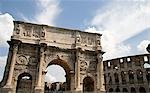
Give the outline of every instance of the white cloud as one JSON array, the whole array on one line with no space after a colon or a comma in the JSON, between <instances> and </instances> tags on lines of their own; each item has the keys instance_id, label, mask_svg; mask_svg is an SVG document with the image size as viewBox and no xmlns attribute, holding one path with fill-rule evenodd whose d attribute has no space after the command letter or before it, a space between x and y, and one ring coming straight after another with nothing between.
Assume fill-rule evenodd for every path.
<instances>
[{"instance_id":1,"label":"white cloud","mask_svg":"<svg viewBox=\"0 0 150 93\"><path fill-rule=\"evenodd\" d=\"M6 13L4 14L0 14L0 47L7 47L8 47L7 40L10 40L10 38L13 32L13 26L14 28L13 24L13 20L14 20L12 16L10 14ZM4 56L0 56L0 72L1 70L0 77L0 81L1 81L4 71L4 66L5 68L7 56L6 55ZM1 53L2 49L1 51L2 48L1 48L0 51L1 54L2 52Z\"/></svg>"},{"instance_id":2,"label":"white cloud","mask_svg":"<svg viewBox=\"0 0 150 93\"><path fill-rule=\"evenodd\" d=\"M6 65L7 56L0 56L0 67L2 65Z\"/></svg>"},{"instance_id":3,"label":"white cloud","mask_svg":"<svg viewBox=\"0 0 150 93\"><path fill-rule=\"evenodd\" d=\"M138 51L142 53L147 53L146 47L147 49L148 44L150 44L150 40L144 40L142 41L141 41L139 45L137 47Z\"/></svg>"},{"instance_id":4,"label":"white cloud","mask_svg":"<svg viewBox=\"0 0 150 93\"><path fill-rule=\"evenodd\" d=\"M10 14L6 13L5 14L1 14L0 17L0 44L1 48L3 46L8 46L6 41L7 41L8 39L9 41L12 34L14 25L13 27L13 20L14 20L12 16Z\"/></svg>"},{"instance_id":5,"label":"white cloud","mask_svg":"<svg viewBox=\"0 0 150 93\"><path fill-rule=\"evenodd\" d=\"M104 51L106 51L106 54L103 56L107 59L106 57L112 58L116 57L129 55L130 53L131 48L129 44L127 45L126 45L122 42L140 33L145 30L145 29L150 28L150 6L150 2L141 2L127 1L129 2L123 1L119 1L115 0L110 3L109 3L104 7L97 11L95 16L91 21L91 25L95 27L96 28L98 33L102 33L103 34L102 39L102 43Z\"/></svg>"},{"instance_id":6,"label":"white cloud","mask_svg":"<svg viewBox=\"0 0 150 93\"><path fill-rule=\"evenodd\" d=\"M65 70L60 66L58 65L52 65L48 66L49 67L45 70L47 70L47 72L46 76L48 73L49 79L48 78L46 79L52 82L65 82L66 80L65 76L66 74ZM56 73L56 71L57 71L57 72Z\"/></svg>"},{"instance_id":7,"label":"white cloud","mask_svg":"<svg viewBox=\"0 0 150 93\"><path fill-rule=\"evenodd\" d=\"M28 17L24 16L21 12L20 14L21 18L25 21L38 24L54 25L56 24L55 21L58 16L61 12L62 10L59 5L60 4L60 0L37 0L36 3L36 8L35 13L33 18Z\"/></svg>"},{"instance_id":8,"label":"white cloud","mask_svg":"<svg viewBox=\"0 0 150 93\"><path fill-rule=\"evenodd\" d=\"M35 14L35 19L33 21L37 23L51 25L55 25L54 19L55 20L56 19L58 15L61 11L60 7L59 6L59 1L57 0L38 0L36 1L37 3L38 9L36 15Z\"/></svg>"},{"instance_id":9,"label":"white cloud","mask_svg":"<svg viewBox=\"0 0 150 93\"><path fill-rule=\"evenodd\" d=\"M55 77L48 73L47 73L45 78L45 82L52 83L57 81Z\"/></svg>"},{"instance_id":10,"label":"white cloud","mask_svg":"<svg viewBox=\"0 0 150 93\"><path fill-rule=\"evenodd\" d=\"M1 82L4 72L4 70L6 63L7 56L0 56L0 72L1 70L0 75L0 80Z\"/></svg>"},{"instance_id":11,"label":"white cloud","mask_svg":"<svg viewBox=\"0 0 150 93\"><path fill-rule=\"evenodd\" d=\"M150 68L150 64L146 63L144 64L144 68Z\"/></svg>"}]
</instances>

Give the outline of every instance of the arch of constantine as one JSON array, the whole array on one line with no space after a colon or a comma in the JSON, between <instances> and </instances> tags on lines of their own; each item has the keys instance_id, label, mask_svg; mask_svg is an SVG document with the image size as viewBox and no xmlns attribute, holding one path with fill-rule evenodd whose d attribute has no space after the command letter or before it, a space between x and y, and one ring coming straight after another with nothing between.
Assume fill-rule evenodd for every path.
<instances>
[{"instance_id":1,"label":"arch of constantine","mask_svg":"<svg viewBox=\"0 0 150 93\"><path fill-rule=\"evenodd\" d=\"M66 73L66 91L78 92L87 91L96 91L100 92L105 91L104 85L103 68L102 56L104 52L102 51L101 42L101 34L91 33L75 30L60 28L43 25L29 23L18 21L14 21L14 29L13 34L10 41L8 41L9 46L10 46L6 65L3 79L0 84L0 90L4 93L22 93L19 91L23 91L26 93L44 93L44 88L45 84L44 80L47 72L46 70L48 66L53 65L58 65L62 67L65 71Z\"/></svg>"}]
</instances>

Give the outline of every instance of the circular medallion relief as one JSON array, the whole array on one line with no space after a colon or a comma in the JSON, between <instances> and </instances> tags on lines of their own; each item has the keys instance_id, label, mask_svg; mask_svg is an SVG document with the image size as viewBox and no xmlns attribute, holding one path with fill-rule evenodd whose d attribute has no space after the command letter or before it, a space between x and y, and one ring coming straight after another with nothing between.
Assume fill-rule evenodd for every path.
<instances>
[{"instance_id":1,"label":"circular medallion relief","mask_svg":"<svg viewBox=\"0 0 150 93\"><path fill-rule=\"evenodd\" d=\"M24 56L18 56L17 61L18 64L27 64L27 58Z\"/></svg>"},{"instance_id":2,"label":"circular medallion relief","mask_svg":"<svg viewBox=\"0 0 150 93\"><path fill-rule=\"evenodd\" d=\"M81 71L85 71L88 67L88 66L87 62L83 61L82 60L80 64L81 68L80 66Z\"/></svg>"}]
</instances>

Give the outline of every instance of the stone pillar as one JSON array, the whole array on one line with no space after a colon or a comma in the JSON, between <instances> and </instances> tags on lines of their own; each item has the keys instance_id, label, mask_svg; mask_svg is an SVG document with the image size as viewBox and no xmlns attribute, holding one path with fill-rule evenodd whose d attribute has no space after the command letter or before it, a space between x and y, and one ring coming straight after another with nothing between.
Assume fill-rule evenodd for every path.
<instances>
[{"instance_id":1,"label":"stone pillar","mask_svg":"<svg viewBox=\"0 0 150 93\"><path fill-rule=\"evenodd\" d=\"M132 72L134 72L134 83L137 84L138 83L136 70Z\"/></svg>"},{"instance_id":2,"label":"stone pillar","mask_svg":"<svg viewBox=\"0 0 150 93\"><path fill-rule=\"evenodd\" d=\"M7 76L8 75L7 77L9 78L7 78L5 86L3 88L6 93L12 93L14 85L12 85L13 76L15 64L16 62L16 58L18 50L18 45L19 47L20 41L18 40L11 40L13 41L8 41L8 42L10 46L10 48L9 52L11 52L11 56L9 56L8 61L11 61L9 62L8 63L9 67L8 65L9 69Z\"/></svg>"},{"instance_id":3,"label":"stone pillar","mask_svg":"<svg viewBox=\"0 0 150 93\"><path fill-rule=\"evenodd\" d=\"M110 73L112 77L112 84L116 84L115 81L114 73Z\"/></svg>"},{"instance_id":4,"label":"stone pillar","mask_svg":"<svg viewBox=\"0 0 150 93\"><path fill-rule=\"evenodd\" d=\"M124 74L125 72L125 78L128 85L129 83L129 73L125 71Z\"/></svg>"},{"instance_id":5,"label":"stone pillar","mask_svg":"<svg viewBox=\"0 0 150 93\"><path fill-rule=\"evenodd\" d=\"M40 46L40 50L39 48L40 51L39 56L40 54L40 58L37 71L38 72L37 77L37 84L35 89L35 93L43 93L44 91L44 89L42 85L43 85L42 79L43 75L42 76L43 68L42 70L44 61L44 56L46 48L47 45L45 43L41 43Z\"/></svg>"},{"instance_id":6,"label":"stone pillar","mask_svg":"<svg viewBox=\"0 0 150 93\"><path fill-rule=\"evenodd\" d=\"M104 92L105 91L104 80L104 76L103 67L103 63L102 58L103 60L102 55L103 54L99 53L97 55L98 62L97 67L97 90L100 92Z\"/></svg>"},{"instance_id":7,"label":"stone pillar","mask_svg":"<svg viewBox=\"0 0 150 93\"><path fill-rule=\"evenodd\" d=\"M146 71L143 70L142 74L143 72L143 82L146 83L148 82L146 76Z\"/></svg>"},{"instance_id":8,"label":"stone pillar","mask_svg":"<svg viewBox=\"0 0 150 93\"><path fill-rule=\"evenodd\" d=\"M9 72L7 81L6 83L6 86L10 86L9 87L13 84L11 84L13 76L15 64L16 62L16 57L18 49L18 45L21 43L18 41L13 41L9 42L11 48L12 45L12 55L10 64L10 68L8 74Z\"/></svg>"},{"instance_id":9,"label":"stone pillar","mask_svg":"<svg viewBox=\"0 0 150 93\"><path fill-rule=\"evenodd\" d=\"M118 74L119 84L122 84L122 80L121 73L120 70Z\"/></svg>"},{"instance_id":10,"label":"stone pillar","mask_svg":"<svg viewBox=\"0 0 150 93\"><path fill-rule=\"evenodd\" d=\"M75 91L81 91L80 78L80 59L81 55L80 51L82 50L78 49L76 51L76 57L75 70L76 74L75 72Z\"/></svg>"},{"instance_id":11,"label":"stone pillar","mask_svg":"<svg viewBox=\"0 0 150 93\"><path fill-rule=\"evenodd\" d=\"M75 80L74 75L75 75L74 71L70 71L70 80L71 78L70 82L71 80L70 85L71 92L74 92L75 86Z\"/></svg>"}]
</instances>

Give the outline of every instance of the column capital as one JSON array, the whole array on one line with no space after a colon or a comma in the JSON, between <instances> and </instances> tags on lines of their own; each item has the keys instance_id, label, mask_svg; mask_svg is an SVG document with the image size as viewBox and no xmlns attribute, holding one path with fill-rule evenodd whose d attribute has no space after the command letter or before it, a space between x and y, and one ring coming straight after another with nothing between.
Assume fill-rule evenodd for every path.
<instances>
[{"instance_id":1,"label":"column capital","mask_svg":"<svg viewBox=\"0 0 150 93\"><path fill-rule=\"evenodd\" d=\"M19 40L11 39L11 41L7 41L7 42L10 46L13 45L18 45L22 42Z\"/></svg>"},{"instance_id":2,"label":"column capital","mask_svg":"<svg viewBox=\"0 0 150 93\"><path fill-rule=\"evenodd\" d=\"M102 54L102 56L105 52L101 50L96 50L96 54Z\"/></svg>"},{"instance_id":3,"label":"column capital","mask_svg":"<svg viewBox=\"0 0 150 93\"><path fill-rule=\"evenodd\" d=\"M45 43L40 43L40 51L41 53L45 52L45 51L47 48L47 44Z\"/></svg>"},{"instance_id":4,"label":"column capital","mask_svg":"<svg viewBox=\"0 0 150 93\"><path fill-rule=\"evenodd\" d=\"M17 51L18 50L18 46L22 43L20 42L22 41L18 40L11 39L11 41L7 41L10 46L10 50Z\"/></svg>"}]
</instances>

